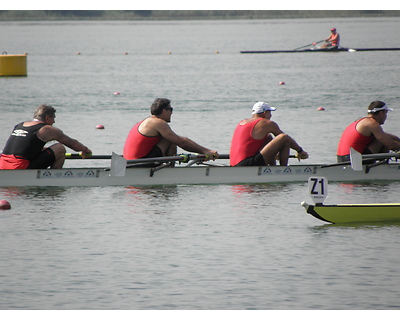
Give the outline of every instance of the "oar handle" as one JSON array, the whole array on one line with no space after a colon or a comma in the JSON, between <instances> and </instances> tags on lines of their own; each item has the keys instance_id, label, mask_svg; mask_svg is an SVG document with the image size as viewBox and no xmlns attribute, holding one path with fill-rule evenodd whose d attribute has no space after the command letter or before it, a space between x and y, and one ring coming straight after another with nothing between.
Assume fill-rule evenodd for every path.
<instances>
[{"instance_id":1,"label":"oar handle","mask_svg":"<svg viewBox=\"0 0 400 320\"><path fill-rule=\"evenodd\" d=\"M111 156L109 155L92 155L91 153L87 153L85 156L85 159L89 158L92 159L111 159ZM80 153L66 153L65 155L66 159L82 159L82 152L78 152Z\"/></svg>"}]
</instances>

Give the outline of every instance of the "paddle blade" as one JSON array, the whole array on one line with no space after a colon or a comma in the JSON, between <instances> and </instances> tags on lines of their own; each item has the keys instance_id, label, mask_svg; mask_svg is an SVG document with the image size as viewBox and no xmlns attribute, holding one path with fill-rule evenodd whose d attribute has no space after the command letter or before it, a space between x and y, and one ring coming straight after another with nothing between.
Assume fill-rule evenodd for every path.
<instances>
[{"instance_id":1,"label":"paddle blade","mask_svg":"<svg viewBox=\"0 0 400 320\"><path fill-rule=\"evenodd\" d=\"M363 170L362 161L362 156L359 152L352 148L350 148L350 158L351 166L354 171L361 171Z\"/></svg>"},{"instance_id":2,"label":"paddle blade","mask_svg":"<svg viewBox=\"0 0 400 320\"><path fill-rule=\"evenodd\" d=\"M112 154L111 161L111 176L125 176L125 173L127 162L128 161L121 156L113 152Z\"/></svg>"}]
</instances>

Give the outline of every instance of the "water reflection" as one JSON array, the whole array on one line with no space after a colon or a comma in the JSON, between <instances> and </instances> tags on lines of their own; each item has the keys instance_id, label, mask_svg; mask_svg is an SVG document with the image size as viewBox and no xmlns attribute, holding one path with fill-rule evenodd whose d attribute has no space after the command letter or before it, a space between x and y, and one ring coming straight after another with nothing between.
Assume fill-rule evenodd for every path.
<instances>
[{"instance_id":1,"label":"water reflection","mask_svg":"<svg viewBox=\"0 0 400 320\"><path fill-rule=\"evenodd\" d=\"M170 211L170 209L179 198L179 186L164 186L142 187L138 187L130 186L124 188L123 192L123 196L124 202L127 206L134 210L135 213L141 213L164 214Z\"/></svg>"},{"instance_id":2,"label":"water reflection","mask_svg":"<svg viewBox=\"0 0 400 320\"><path fill-rule=\"evenodd\" d=\"M18 197L31 198L37 198L58 197L62 195L63 193L67 192L71 188L61 187L2 187L0 190L0 195L6 197L14 198Z\"/></svg>"},{"instance_id":3,"label":"water reflection","mask_svg":"<svg viewBox=\"0 0 400 320\"><path fill-rule=\"evenodd\" d=\"M290 184L253 184L251 185L233 185L232 184L231 189L234 194L241 195L248 194L257 195L261 195L267 193L276 193L287 192L292 189Z\"/></svg>"},{"instance_id":4,"label":"water reflection","mask_svg":"<svg viewBox=\"0 0 400 320\"><path fill-rule=\"evenodd\" d=\"M351 229L372 230L370 229L400 228L400 222L398 221L387 221L383 222L361 222L337 224L331 224L327 223L323 225L308 228L312 231L326 231L332 229L330 228L337 229L344 229L346 230Z\"/></svg>"}]
</instances>

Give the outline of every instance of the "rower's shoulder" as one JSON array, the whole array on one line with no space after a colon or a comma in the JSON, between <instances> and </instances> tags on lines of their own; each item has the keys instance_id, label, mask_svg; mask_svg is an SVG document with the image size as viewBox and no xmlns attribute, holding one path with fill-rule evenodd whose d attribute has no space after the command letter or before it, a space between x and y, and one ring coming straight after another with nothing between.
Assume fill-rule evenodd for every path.
<instances>
[{"instance_id":1,"label":"rower's shoulder","mask_svg":"<svg viewBox=\"0 0 400 320\"><path fill-rule=\"evenodd\" d=\"M366 117L362 118L358 120L358 124L370 126L380 126L380 124L372 117Z\"/></svg>"},{"instance_id":2,"label":"rower's shoulder","mask_svg":"<svg viewBox=\"0 0 400 320\"><path fill-rule=\"evenodd\" d=\"M21 123L24 127L28 127L36 125L40 123L41 122L33 121L26 121Z\"/></svg>"},{"instance_id":3,"label":"rower's shoulder","mask_svg":"<svg viewBox=\"0 0 400 320\"><path fill-rule=\"evenodd\" d=\"M168 125L166 121L160 118L151 116L147 118L142 121L141 125L150 126L148 125L155 126L163 126Z\"/></svg>"},{"instance_id":4,"label":"rower's shoulder","mask_svg":"<svg viewBox=\"0 0 400 320\"><path fill-rule=\"evenodd\" d=\"M268 123L271 121L265 118L247 118L249 119L244 119L239 122L240 125L249 124L247 123L257 122L257 124L260 123Z\"/></svg>"}]
</instances>

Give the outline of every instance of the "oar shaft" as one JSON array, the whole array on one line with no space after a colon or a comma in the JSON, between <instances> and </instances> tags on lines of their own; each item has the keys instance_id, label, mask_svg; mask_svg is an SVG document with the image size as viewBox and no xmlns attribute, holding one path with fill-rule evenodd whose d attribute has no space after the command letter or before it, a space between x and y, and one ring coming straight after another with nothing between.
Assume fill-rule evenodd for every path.
<instances>
[{"instance_id":1,"label":"oar shaft","mask_svg":"<svg viewBox=\"0 0 400 320\"><path fill-rule=\"evenodd\" d=\"M132 160L128 160L128 163L161 162L170 162L177 161L186 162L189 160L204 160L207 156L200 154L181 154L183 155L170 156L166 157L162 157L144 158ZM112 155L91 155L90 157L88 154L86 159L111 159ZM66 159L82 159L81 153L66 153ZM218 159L229 159L229 154L220 154Z\"/></svg>"},{"instance_id":2,"label":"oar shaft","mask_svg":"<svg viewBox=\"0 0 400 320\"><path fill-rule=\"evenodd\" d=\"M294 49L293 50L303 49L302 48L306 47L319 43L326 41L324 40L319 40L321 41L314 42L310 44L305 45Z\"/></svg>"},{"instance_id":3,"label":"oar shaft","mask_svg":"<svg viewBox=\"0 0 400 320\"><path fill-rule=\"evenodd\" d=\"M111 159L111 155L86 155L86 159ZM82 154L80 153L65 153L66 159L82 159Z\"/></svg>"},{"instance_id":4,"label":"oar shaft","mask_svg":"<svg viewBox=\"0 0 400 320\"><path fill-rule=\"evenodd\" d=\"M368 164L369 161L385 159L396 158L396 159L400 158L400 153L396 152L391 152L387 153L369 154L362 154L362 164ZM337 166L352 165L351 161L345 161L343 162L325 165L320 166L322 167L330 167Z\"/></svg>"},{"instance_id":5,"label":"oar shaft","mask_svg":"<svg viewBox=\"0 0 400 320\"><path fill-rule=\"evenodd\" d=\"M152 162L175 161L181 161L186 162L185 156L186 157L190 157L189 161L190 160L201 160L205 159L205 155L197 154L199 155L193 154L189 154L187 155L183 154L181 155L166 157L143 158L139 159L132 160L128 160L128 163L147 162ZM82 157L81 153L66 153L66 159L82 159ZM87 159L111 159L111 155L90 155L92 156L87 156L86 160ZM229 154L220 154L218 159L230 159ZM295 155L290 155L289 158L297 158L297 156Z\"/></svg>"},{"instance_id":6,"label":"oar shaft","mask_svg":"<svg viewBox=\"0 0 400 320\"><path fill-rule=\"evenodd\" d=\"M377 159L381 159L396 158L400 158L400 153L396 152L388 152L390 153L386 153L368 154L363 154L362 157L364 159L366 158L371 159L369 158Z\"/></svg>"},{"instance_id":7,"label":"oar shaft","mask_svg":"<svg viewBox=\"0 0 400 320\"><path fill-rule=\"evenodd\" d=\"M206 160L206 156L202 154L181 154L181 155L165 157L142 158L141 159L127 160L128 165L129 164L139 163L164 162L176 162L174 161L182 162L186 163L191 160ZM229 159L229 154L220 154L218 159Z\"/></svg>"}]
</instances>

